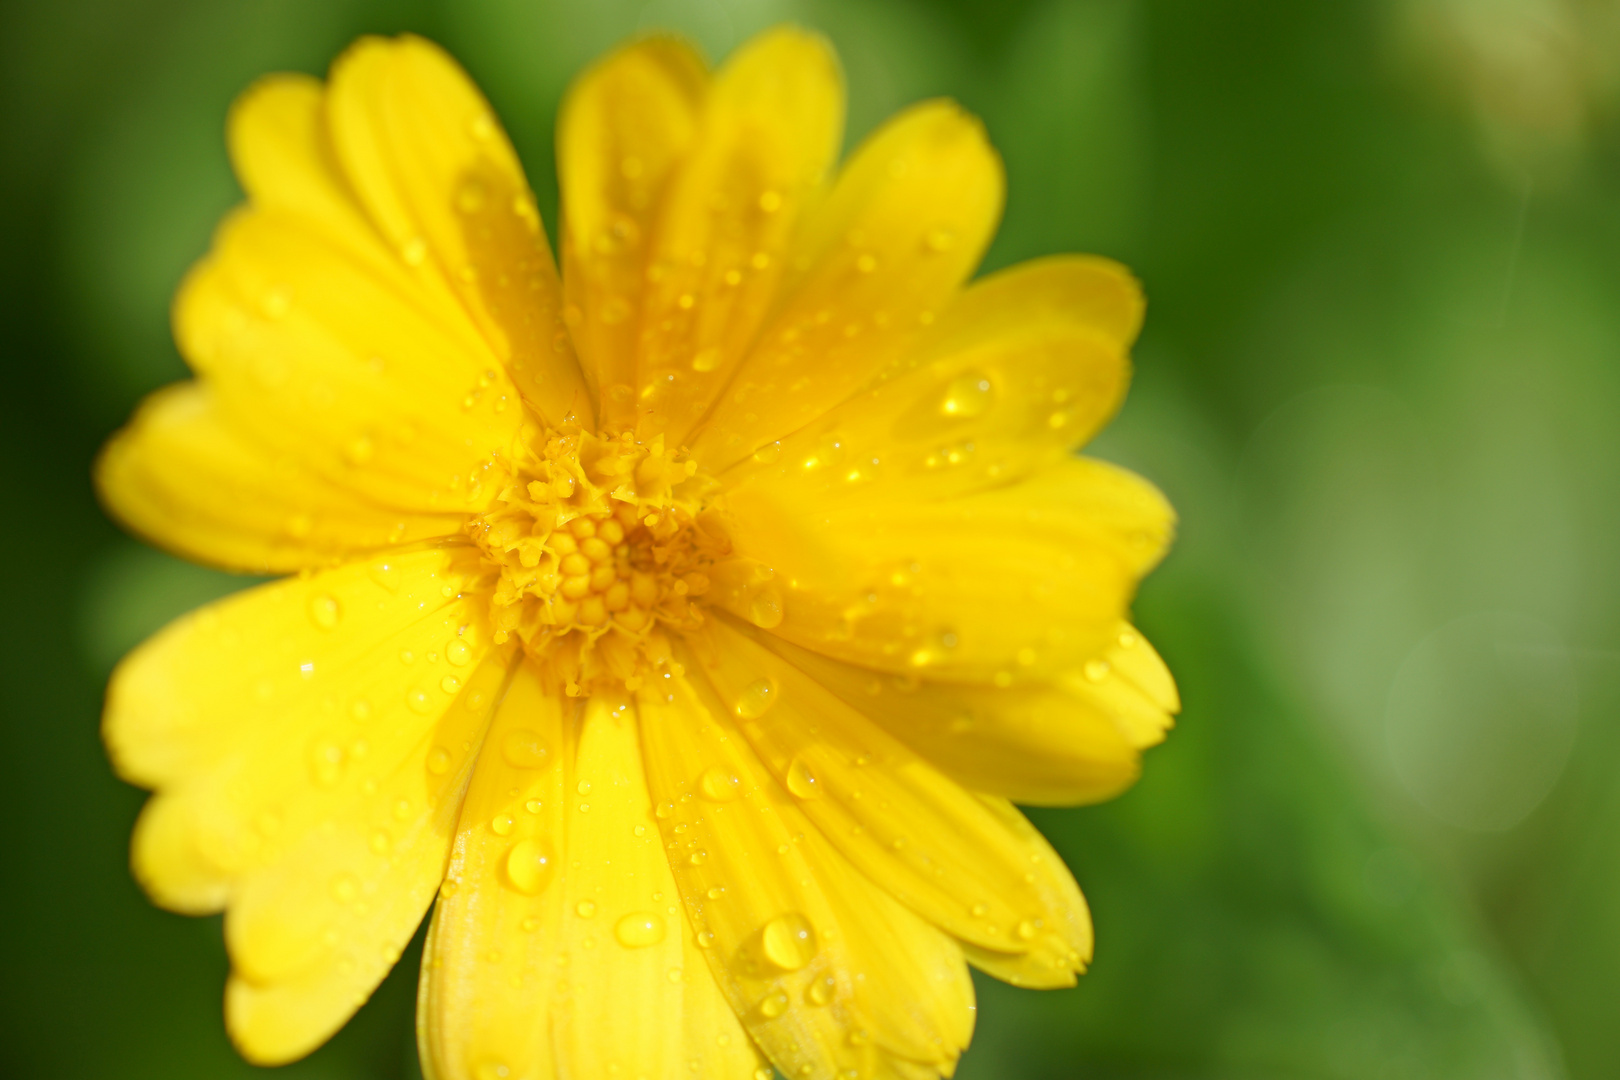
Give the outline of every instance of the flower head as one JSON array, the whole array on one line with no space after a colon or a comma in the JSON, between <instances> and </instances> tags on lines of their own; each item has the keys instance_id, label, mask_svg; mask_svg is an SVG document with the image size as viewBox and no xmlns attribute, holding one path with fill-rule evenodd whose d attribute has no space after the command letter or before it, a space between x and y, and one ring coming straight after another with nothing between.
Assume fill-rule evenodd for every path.
<instances>
[{"instance_id":1,"label":"flower head","mask_svg":"<svg viewBox=\"0 0 1620 1080\"><path fill-rule=\"evenodd\" d=\"M339 1028L390 968L431 906L418 1012L428 1075L450 1078L769 1076L767 1061L791 1078L948 1076L972 1031L970 964L1022 986L1068 986L1091 957L1090 916L1067 869L1011 802L1079 803L1125 788L1177 709L1174 684L1125 615L1135 584L1163 553L1173 517L1157 491L1124 470L1072 455L1122 399L1142 301L1130 275L1101 258L1051 257L965 285L999 216L1003 176L978 124L947 101L916 105L876 132L834 173L843 106L836 61L819 37L785 28L755 38L712 75L682 43L656 37L623 47L576 82L559 118L561 275L515 155L482 97L448 56L419 38L359 41L321 81L280 75L251 88L231 114L230 149L247 197L179 292L175 333L197 379L155 394L103 453L98 482L112 512L160 545L220 566L286 576L183 617L125 659L109 688L105 736L122 775L155 791L136 828L134 870L158 904L184 912L226 911L228 1028L248 1058L271 1063L303 1055Z\"/></svg>"}]
</instances>

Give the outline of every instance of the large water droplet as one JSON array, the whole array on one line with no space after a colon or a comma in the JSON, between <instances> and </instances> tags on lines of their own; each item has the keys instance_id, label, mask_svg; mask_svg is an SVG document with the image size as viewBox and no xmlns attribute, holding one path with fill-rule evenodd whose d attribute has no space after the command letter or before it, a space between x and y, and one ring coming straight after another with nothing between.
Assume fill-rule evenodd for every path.
<instances>
[{"instance_id":1,"label":"large water droplet","mask_svg":"<svg viewBox=\"0 0 1620 1080\"><path fill-rule=\"evenodd\" d=\"M511 834L515 825L514 818L508 814L502 814L494 817L491 822L491 828L498 836L506 836Z\"/></svg>"},{"instance_id":2,"label":"large water droplet","mask_svg":"<svg viewBox=\"0 0 1620 1080\"><path fill-rule=\"evenodd\" d=\"M749 604L749 619L757 626L763 629L771 629L779 625L783 618L783 605L781 593L778 587L772 583L767 583L760 586L754 591Z\"/></svg>"},{"instance_id":3,"label":"large water droplet","mask_svg":"<svg viewBox=\"0 0 1620 1080\"><path fill-rule=\"evenodd\" d=\"M659 943L664 939L666 932L666 925L663 917L653 912L637 912L623 917L615 924L615 938L627 948L643 948Z\"/></svg>"},{"instance_id":4,"label":"large water droplet","mask_svg":"<svg viewBox=\"0 0 1620 1080\"><path fill-rule=\"evenodd\" d=\"M445 647L445 657L453 666L464 666L471 659L472 649L464 639L456 638Z\"/></svg>"},{"instance_id":5,"label":"large water droplet","mask_svg":"<svg viewBox=\"0 0 1620 1080\"><path fill-rule=\"evenodd\" d=\"M776 683L771 678L761 678L752 682L745 687L733 705L736 715L743 719L757 719L766 713L777 701L779 692Z\"/></svg>"},{"instance_id":6,"label":"large water droplet","mask_svg":"<svg viewBox=\"0 0 1620 1080\"><path fill-rule=\"evenodd\" d=\"M980 372L970 371L959 376L949 383L939 408L941 415L954 418L972 418L982 415L989 409L993 399L993 386L989 378Z\"/></svg>"},{"instance_id":7,"label":"large water droplet","mask_svg":"<svg viewBox=\"0 0 1620 1080\"><path fill-rule=\"evenodd\" d=\"M516 843L509 849L505 862L506 878L509 884L519 892L529 895L537 895L543 890L550 876L552 868L549 856L536 840L526 839Z\"/></svg>"},{"instance_id":8,"label":"large water droplet","mask_svg":"<svg viewBox=\"0 0 1620 1080\"><path fill-rule=\"evenodd\" d=\"M761 947L767 960L784 971L797 971L806 966L815 955L817 948L814 932L808 920L801 914L795 912L777 916L769 921L762 930Z\"/></svg>"},{"instance_id":9,"label":"large water droplet","mask_svg":"<svg viewBox=\"0 0 1620 1080\"><path fill-rule=\"evenodd\" d=\"M510 764L516 767L528 769L539 768L546 764L547 750L539 733L529 729L519 728L508 732L502 741L502 756Z\"/></svg>"},{"instance_id":10,"label":"large water droplet","mask_svg":"<svg viewBox=\"0 0 1620 1080\"><path fill-rule=\"evenodd\" d=\"M818 781L802 757L795 757L790 765L786 777L786 786L793 795L804 800L812 800L820 797L822 789Z\"/></svg>"},{"instance_id":11,"label":"large water droplet","mask_svg":"<svg viewBox=\"0 0 1620 1080\"><path fill-rule=\"evenodd\" d=\"M368 569L368 575L372 581L391 592L396 591L401 583L401 573L397 566L385 561L372 564Z\"/></svg>"},{"instance_id":12,"label":"large water droplet","mask_svg":"<svg viewBox=\"0 0 1620 1080\"><path fill-rule=\"evenodd\" d=\"M816 1006L825 1006L835 997L836 981L832 974L812 980L806 989L806 998L809 1003Z\"/></svg>"},{"instance_id":13,"label":"large water droplet","mask_svg":"<svg viewBox=\"0 0 1620 1080\"><path fill-rule=\"evenodd\" d=\"M717 765L709 768L702 775L699 782L700 791L705 799L716 803L733 801L739 794L737 777L727 768Z\"/></svg>"},{"instance_id":14,"label":"large water droplet","mask_svg":"<svg viewBox=\"0 0 1620 1080\"><path fill-rule=\"evenodd\" d=\"M766 1019L773 1019L780 1016L786 1011L788 1004L788 997L782 990L777 990L764 997L759 1006L759 1011Z\"/></svg>"},{"instance_id":15,"label":"large water droplet","mask_svg":"<svg viewBox=\"0 0 1620 1080\"><path fill-rule=\"evenodd\" d=\"M311 755L312 773L316 783L323 787L330 787L336 784L341 777L344 763L344 753L341 747L330 741L320 741L312 748Z\"/></svg>"},{"instance_id":16,"label":"large water droplet","mask_svg":"<svg viewBox=\"0 0 1620 1080\"><path fill-rule=\"evenodd\" d=\"M333 898L343 905L351 903L357 898L359 891L359 882L352 874L344 873L334 877L330 884L330 891Z\"/></svg>"},{"instance_id":17,"label":"large water droplet","mask_svg":"<svg viewBox=\"0 0 1620 1080\"><path fill-rule=\"evenodd\" d=\"M319 630L331 630L337 626L341 618L341 607L338 600L329 594L324 593L311 598L309 602L309 615L312 622Z\"/></svg>"}]
</instances>

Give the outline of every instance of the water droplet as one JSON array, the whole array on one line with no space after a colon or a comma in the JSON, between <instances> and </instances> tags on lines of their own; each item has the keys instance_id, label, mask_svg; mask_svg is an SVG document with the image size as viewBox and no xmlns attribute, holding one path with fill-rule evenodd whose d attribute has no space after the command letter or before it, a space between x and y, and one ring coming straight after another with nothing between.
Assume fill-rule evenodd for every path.
<instances>
[{"instance_id":1,"label":"water droplet","mask_svg":"<svg viewBox=\"0 0 1620 1080\"><path fill-rule=\"evenodd\" d=\"M309 602L309 615L312 622L319 630L331 630L337 626L341 618L341 608L337 599L329 594L323 593L312 598Z\"/></svg>"},{"instance_id":2,"label":"water droplet","mask_svg":"<svg viewBox=\"0 0 1620 1080\"><path fill-rule=\"evenodd\" d=\"M809 1003L816 1006L824 1006L830 1003L835 994L836 982L833 976L829 975L811 981L806 990L806 998Z\"/></svg>"},{"instance_id":3,"label":"water droplet","mask_svg":"<svg viewBox=\"0 0 1620 1080\"><path fill-rule=\"evenodd\" d=\"M336 743L329 741L322 741L315 744L311 752L311 764L313 777L319 786L330 787L335 785L341 777L344 763L344 752Z\"/></svg>"},{"instance_id":4,"label":"water droplet","mask_svg":"<svg viewBox=\"0 0 1620 1080\"><path fill-rule=\"evenodd\" d=\"M595 903L589 900L582 900L576 906L576 912L579 917L584 918L590 918L594 916L596 909Z\"/></svg>"},{"instance_id":5,"label":"water droplet","mask_svg":"<svg viewBox=\"0 0 1620 1080\"><path fill-rule=\"evenodd\" d=\"M359 891L359 883L353 874L343 873L333 878L330 884L330 891L333 898L343 905L351 903L357 898Z\"/></svg>"},{"instance_id":6,"label":"water droplet","mask_svg":"<svg viewBox=\"0 0 1620 1080\"><path fill-rule=\"evenodd\" d=\"M1061 429L1068 424L1070 418L1067 412L1060 410L1052 412L1047 419L1047 424L1050 429L1055 430Z\"/></svg>"},{"instance_id":7,"label":"water droplet","mask_svg":"<svg viewBox=\"0 0 1620 1080\"><path fill-rule=\"evenodd\" d=\"M390 846L390 840L388 834L381 830L377 830L370 838L369 845L372 852L379 855L386 854Z\"/></svg>"},{"instance_id":8,"label":"water droplet","mask_svg":"<svg viewBox=\"0 0 1620 1080\"><path fill-rule=\"evenodd\" d=\"M669 819L673 814L675 809L673 804L667 801L659 803L655 811L655 815L660 819Z\"/></svg>"},{"instance_id":9,"label":"water droplet","mask_svg":"<svg viewBox=\"0 0 1620 1080\"><path fill-rule=\"evenodd\" d=\"M396 801L393 810L393 814L397 821L407 821L411 815L411 804L409 800L405 798L401 798Z\"/></svg>"},{"instance_id":10,"label":"water droplet","mask_svg":"<svg viewBox=\"0 0 1620 1080\"><path fill-rule=\"evenodd\" d=\"M719 348L707 347L697 352L692 358L691 366L694 371L704 373L713 371L719 366L720 354Z\"/></svg>"},{"instance_id":11,"label":"water droplet","mask_svg":"<svg viewBox=\"0 0 1620 1080\"><path fill-rule=\"evenodd\" d=\"M973 916L983 918L988 912L988 906L981 902L973 905L970 912Z\"/></svg>"},{"instance_id":12,"label":"water droplet","mask_svg":"<svg viewBox=\"0 0 1620 1080\"><path fill-rule=\"evenodd\" d=\"M716 900L723 896L725 889L721 886L716 886L709 889L706 894L709 899Z\"/></svg>"},{"instance_id":13,"label":"water droplet","mask_svg":"<svg viewBox=\"0 0 1620 1080\"><path fill-rule=\"evenodd\" d=\"M532 814L539 814L543 806L541 800L535 799L530 799L525 804L525 809Z\"/></svg>"},{"instance_id":14,"label":"water droplet","mask_svg":"<svg viewBox=\"0 0 1620 1080\"><path fill-rule=\"evenodd\" d=\"M426 766L429 772L442 775L448 771L451 765L452 760L450 752L442 747L435 747L429 754L426 760Z\"/></svg>"},{"instance_id":15,"label":"water droplet","mask_svg":"<svg viewBox=\"0 0 1620 1080\"><path fill-rule=\"evenodd\" d=\"M485 205L487 191L484 184L476 178L470 178L461 184L456 194L456 203L457 209L466 214L475 214Z\"/></svg>"},{"instance_id":16,"label":"water droplet","mask_svg":"<svg viewBox=\"0 0 1620 1080\"><path fill-rule=\"evenodd\" d=\"M738 796L738 779L728 768L717 765L709 768L700 776L699 787L704 798L710 801L720 803L732 801Z\"/></svg>"},{"instance_id":17,"label":"water droplet","mask_svg":"<svg viewBox=\"0 0 1620 1080\"><path fill-rule=\"evenodd\" d=\"M778 700L778 688L773 679L765 677L755 680L746 686L733 705L736 715L743 719L756 719L764 715Z\"/></svg>"},{"instance_id":18,"label":"water droplet","mask_svg":"<svg viewBox=\"0 0 1620 1080\"><path fill-rule=\"evenodd\" d=\"M700 866L707 860L708 854L705 850L699 849L690 855L688 861L691 866Z\"/></svg>"},{"instance_id":19,"label":"water droplet","mask_svg":"<svg viewBox=\"0 0 1620 1080\"><path fill-rule=\"evenodd\" d=\"M848 1042L854 1046L862 1046L871 1042L871 1035L866 1031L861 1029L851 1030L848 1036Z\"/></svg>"},{"instance_id":20,"label":"water droplet","mask_svg":"<svg viewBox=\"0 0 1620 1080\"><path fill-rule=\"evenodd\" d=\"M529 895L535 895L541 892L548 881L552 867L547 854L536 840L526 839L516 843L509 849L505 862L506 879L517 891Z\"/></svg>"},{"instance_id":21,"label":"water droplet","mask_svg":"<svg viewBox=\"0 0 1620 1080\"><path fill-rule=\"evenodd\" d=\"M786 777L786 785L791 793L799 799L808 800L819 798L821 791L818 781L802 757L795 757L789 767Z\"/></svg>"},{"instance_id":22,"label":"water droplet","mask_svg":"<svg viewBox=\"0 0 1620 1080\"><path fill-rule=\"evenodd\" d=\"M528 769L539 768L545 764L547 757L547 750L539 733L529 729L519 728L507 732L502 743L502 757L510 764L516 767Z\"/></svg>"},{"instance_id":23,"label":"water droplet","mask_svg":"<svg viewBox=\"0 0 1620 1080\"><path fill-rule=\"evenodd\" d=\"M1019 922L1016 928L1017 937L1027 942L1035 937L1037 928L1031 920L1026 919Z\"/></svg>"},{"instance_id":24,"label":"water droplet","mask_svg":"<svg viewBox=\"0 0 1620 1080\"><path fill-rule=\"evenodd\" d=\"M456 693L460 689L461 683L459 678L453 675L446 675L441 681L441 687L444 692L451 694Z\"/></svg>"},{"instance_id":25,"label":"water droplet","mask_svg":"<svg viewBox=\"0 0 1620 1080\"><path fill-rule=\"evenodd\" d=\"M456 666L463 666L469 662L472 654L471 648L463 638L456 638L445 647L445 656L448 662Z\"/></svg>"},{"instance_id":26,"label":"water droplet","mask_svg":"<svg viewBox=\"0 0 1620 1080\"><path fill-rule=\"evenodd\" d=\"M782 596L779 589L773 584L768 583L759 587L751 598L749 608L749 618L757 626L763 629L772 629L781 623L783 618Z\"/></svg>"},{"instance_id":27,"label":"water droplet","mask_svg":"<svg viewBox=\"0 0 1620 1080\"><path fill-rule=\"evenodd\" d=\"M773 1019L782 1015L788 1007L788 999L786 993L780 990L776 990L764 998L759 1005L759 1011L766 1019Z\"/></svg>"},{"instance_id":28,"label":"water droplet","mask_svg":"<svg viewBox=\"0 0 1620 1080\"><path fill-rule=\"evenodd\" d=\"M784 971L797 971L807 965L815 956L817 949L814 932L808 920L801 914L795 912L777 916L768 922L762 931L761 948L766 958L773 964Z\"/></svg>"},{"instance_id":29,"label":"water droplet","mask_svg":"<svg viewBox=\"0 0 1620 1080\"><path fill-rule=\"evenodd\" d=\"M753 459L759 464L772 464L780 458L782 451L781 442L777 441L765 445L754 452Z\"/></svg>"},{"instance_id":30,"label":"water droplet","mask_svg":"<svg viewBox=\"0 0 1620 1080\"><path fill-rule=\"evenodd\" d=\"M585 780L580 780L576 786L577 793L583 796L588 795L592 792L592 786L590 782Z\"/></svg>"},{"instance_id":31,"label":"water droplet","mask_svg":"<svg viewBox=\"0 0 1620 1080\"><path fill-rule=\"evenodd\" d=\"M420 688L415 688L407 694L407 703L413 711L424 715L430 713L434 707L432 699L426 691Z\"/></svg>"},{"instance_id":32,"label":"water droplet","mask_svg":"<svg viewBox=\"0 0 1620 1080\"><path fill-rule=\"evenodd\" d=\"M1100 682L1107 676L1110 670L1110 665L1108 661L1101 659L1094 659L1087 662L1084 666L1084 675L1089 681Z\"/></svg>"},{"instance_id":33,"label":"water droplet","mask_svg":"<svg viewBox=\"0 0 1620 1080\"><path fill-rule=\"evenodd\" d=\"M665 938L666 926L664 918L656 913L646 912L637 912L623 917L615 924L615 938L627 948L640 948L657 944Z\"/></svg>"},{"instance_id":34,"label":"water droplet","mask_svg":"<svg viewBox=\"0 0 1620 1080\"><path fill-rule=\"evenodd\" d=\"M509 836L513 830L515 822L512 816L508 814L502 814L493 818L491 822L491 828L498 836Z\"/></svg>"},{"instance_id":35,"label":"water droplet","mask_svg":"<svg viewBox=\"0 0 1620 1080\"><path fill-rule=\"evenodd\" d=\"M993 385L988 377L978 371L970 371L955 378L947 386L945 395L940 404L939 411L943 416L955 418L973 418L983 415L993 403Z\"/></svg>"},{"instance_id":36,"label":"water droplet","mask_svg":"<svg viewBox=\"0 0 1620 1080\"><path fill-rule=\"evenodd\" d=\"M937 228L930 231L925 238L925 244L928 250L935 253L942 253L954 247L956 242L956 234L948 228Z\"/></svg>"}]
</instances>

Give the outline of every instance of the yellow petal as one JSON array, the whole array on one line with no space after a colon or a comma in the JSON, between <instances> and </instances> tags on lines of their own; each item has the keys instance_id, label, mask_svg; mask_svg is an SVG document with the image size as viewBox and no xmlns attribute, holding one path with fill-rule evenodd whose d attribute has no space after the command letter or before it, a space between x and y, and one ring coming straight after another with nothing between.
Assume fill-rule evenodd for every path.
<instances>
[{"instance_id":1,"label":"yellow petal","mask_svg":"<svg viewBox=\"0 0 1620 1080\"><path fill-rule=\"evenodd\" d=\"M96 465L97 488L110 511L128 527L155 543L193 559L247 572L271 573L325 565L341 557L461 532L464 515L403 511L375 503L343 486L326 480L283 452L255 442L222 416L207 385L194 382L169 387L147 398L127 427L108 443Z\"/></svg>"},{"instance_id":2,"label":"yellow petal","mask_svg":"<svg viewBox=\"0 0 1620 1080\"><path fill-rule=\"evenodd\" d=\"M419 512L478 511L493 498L492 459L508 451L522 418L514 389L490 351L434 318L409 289L402 289L298 219L268 210L237 212L220 227L212 254L192 270L176 299L175 330L183 355L210 387L212 399L234 429L327 480L386 506Z\"/></svg>"},{"instance_id":3,"label":"yellow petal","mask_svg":"<svg viewBox=\"0 0 1620 1080\"><path fill-rule=\"evenodd\" d=\"M957 944L874 886L830 844L748 747L722 704L701 678L673 677L639 695L645 761L660 829L682 897L715 977L730 1003L779 1071L788 1076L927 1076L949 1073L971 1034L973 999Z\"/></svg>"},{"instance_id":4,"label":"yellow petal","mask_svg":"<svg viewBox=\"0 0 1620 1080\"><path fill-rule=\"evenodd\" d=\"M466 689L431 732L417 740L388 772L381 767L366 799L355 800L267 865L239 876L226 918L226 939L234 968L226 991L226 1021L232 1040L250 1061L275 1065L309 1053L343 1025L390 970L416 930L442 880L461 792L467 781L470 759L462 756L441 774L436 770L449 748L476 744L507 675L506 656L487 659L470 677Z\"/></svg>"},{"instance_id":5,"label":"yellow petal","mask_svg":"<svg viewBox=\"0 0 1620 1080\"><path fill-rule=\"evenodd\" d=\"M1143 695L1128 696L1128 689L1103 703L1087 693L1094 684L1084 676L1004 688L925 681L910 675L895 676L842 662L799 647L773 635L757 634L756 639L969 789L992 793L1029 805L1071 805L1104 801L1127 789L1139 776L1139 750L1160 740L1172 716Z\"/></svg>"},{"instance_id":6,"label":"yellow petal","mask_svg":"<svg viewBox=\"0 0 1620 1080\"><path fill-rule=\"evenodd\" d=\"M716 511L716 524L729 533L737 554L712 569L714 601L739 616L806 648L881 671L1006 686L1073 671L1108 646L1138 581L1161 555L1172 531L1173 513L1158 491L1130 472L1090 459L1070 459L1012 485L937 503L860 498L803 500L792 490L753 482L728 491Z\"/></svg>"},{"instance_id":7,"label":"yellow petal","mask_svg":"<svg viewBox=\"0 0 1620 1080\"><path fill-rule=\"evenodd\" d=\"M636 408L644 437L664 432L674 443L683 440L752 344L778 289L791 239L807 204L816 199L839 149L845 96L836 57L823 37L785 26L761 34L736 51L713 79L688 153L670 178L648 254L636 358Z\"/></svg>"},{"instance_id":8,"label":"yellow petal","mask_svg":"<svg viewBox=\"0 0 1620 1080\"><path fill-rule=\"evenodd\" d=\"M914 500L944 497L1012 481L1052 464L1092 437L1122 401L1128 376L1127 350L1140 320L1141 292L1127 271L1106 259L1067 256L1033 261L993 275L963 290L931 330L874 386L733 468L725 478L736 485L752 481L801 488L805 497L865 494L876 486L885 496Z\"/></svg>"},{"instance_id":9,"label":"yellow petal","mask_svg":"<svg viewBox=\"0 0 1620 1080\"><path fill-rule=\"evenodd\" d=\"M517 157L484 98L453 59L432 43L409 35L396 39L364 38L333 64L327 110L332 152L372 224L426 288L442 288L462 301L491 350L508 369L527 400L551 425L577 418L590 426L592 410L562 319L559 281L534 202Z\"/></svg>"},{"instance_id":10,"label":"yellow petal","mask_svg":"<svg viewBox=\"0 0 1620 1080\"><path fill-rule=\"evenodd\" d=\"M947 303L978 262L999 218L1003 194L1003 170L979 123L948 101L918 104L889 122L861 146L839 177L828 197L805 224L790 253L778 307L692 442L694 455L716 471L793 431L857 391L883 369L898 360Z\"/></svg>"},{"instance_id":11,"label":"yellow petal","mask_svg":"<svg viewBox=\"0 0 1620 1080\"><path fill-rule=\"evenodd\" d=\"M715 621L708 634L709 649L693 644L720 699L730 702L745 738L773 777L794 797L803 813L848 860L918 915L965 942L1005 956L1025 985L1070 986L1092 952L1092 928L1085 902L1066 867L1035 830L1008 820L883 731L813 678L726 622Z\"/></svg>"},{"instance_id":12,"label":"yellow petal","mask_svg":"<svg viewBox=\"0 0 1620 1080\"><path fill-rule=\"evenodd\" d=\"M670 173L689 147L697 127L707 78L702 61L682 41L659 37L635 42L614 52L581 75L570 88L558 115L557 150L561 208L564 310L583 367L607 423L624 425L632 411L635 349L646 271L648 242ZM617 387L617 397L604 396Z\"/></svg>"},{"instance_id":13,"label":"yellow petal","mask_svg":"<svg viewBox=\"0 0 1620 1080\"><path fill-rule=\"evenodd\" d=\"M466 800L445 894L438 907L424 969L421 1029L424 1055L438 1080L478 1080L490 1076L692 1076L722 1080L749 1076L761 1062L693 944L653 819L640 759L634 711L627 703L595 698L583 708L545 694L535 671L525 668L507 693Z\"/></svg>"},{"instance_id":14,"label":"yellow petal","mask_svg":"<svg viewBox=\"0 0 1620 1080\"><path fill-rule=\"evenodd\" d=\"M473 748L505 679L505 656L490 653L484 601L461 594L475 568L462 550L428 549L262 586L201 609L166 628L123 661L110 684L104 730L111 753L123 776L160 789L137 826L133 858L136 874L159 904L193 912L229 905L226 934L234 971L227 1021L242 1051L256 1062L285 1061L307 1052L339 1027L382 978L414 931L442 872Z\"/></svg>"}]
</instances>

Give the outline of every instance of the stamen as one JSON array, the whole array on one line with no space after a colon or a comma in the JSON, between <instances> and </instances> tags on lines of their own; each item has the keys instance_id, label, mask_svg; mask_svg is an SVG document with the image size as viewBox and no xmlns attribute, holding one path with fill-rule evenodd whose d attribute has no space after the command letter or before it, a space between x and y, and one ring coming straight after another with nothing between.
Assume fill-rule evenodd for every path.
<instances>
[{"instance_id":1,"label":"stamen","mask_svg":"<svg viewBox=\"0 0 1620 1080\"><path fill-rule=\"evenodd\" d=\"M704 531L696 521L713 483L699 474L695 463L667 450L661 437L639 444L629 433L608 437L570 428L547 432L541 445L523 444L516 479L498 496L495 507L469 524L469 532L499 576L490 611L498 643L516 635L557 685L574 694L587 693L604 683L639 684L670 662L668 643L659 629L690 630L704 620L697 600L708 588L707 568L728 552L726 540Z\"/></svg>"}]
</instances>

